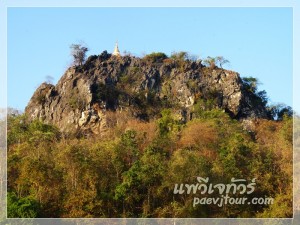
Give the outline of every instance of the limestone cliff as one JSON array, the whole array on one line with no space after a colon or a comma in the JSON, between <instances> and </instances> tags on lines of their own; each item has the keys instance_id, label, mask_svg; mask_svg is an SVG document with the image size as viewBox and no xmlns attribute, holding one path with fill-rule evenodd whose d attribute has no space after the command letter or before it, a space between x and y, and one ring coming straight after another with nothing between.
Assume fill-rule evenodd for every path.
<instances>
[{"instance_id":1,"label":"limestone cliff","mask_svg":"<svg viewBox=\"0 0 300 225\"><path fill-rule=\"evenodd\" d=\"M106 113L112 111L116 112L127 111L137 118L144 120L148 120L159 115L160 109L168 107L177 111L183 121L187 121L193 117L194 105L200 102L210 103L210 107L224 109L231 117L239 119L253 117L267 118L268 114L263 102L253 93L245 87L238 73L220 68L211 68L203 66L200 62L186 60L180 61L169 59L156 62L150 62L144 59L130 56L119 57L113 56L104 51L100 56L90 56L84 65L70 67L55 86L50 84L44 83L36 90L26 108L25 113L30 120L39 119L57 126L61 131L72 132L80 130L88 130L94 133L100 133L106 129Z\"/></svg>"}]
</instances>

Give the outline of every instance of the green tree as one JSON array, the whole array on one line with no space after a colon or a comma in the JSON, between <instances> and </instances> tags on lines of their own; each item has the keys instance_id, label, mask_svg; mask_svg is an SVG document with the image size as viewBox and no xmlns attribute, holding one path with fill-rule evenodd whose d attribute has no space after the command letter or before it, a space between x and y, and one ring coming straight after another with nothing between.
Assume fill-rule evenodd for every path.
<instances>
[{"instance_id":1,"label":"green tree","mask_svg":"<svg viewBox=\"0 0 300 225\"><path fill-rule=\"evenodd\" d=\"M207 67L208 66L213 69L214 69L218 64L220 68L223 68L223 65L226 64L230 63L229 60L226 59L222 56L212 57L208 56L204 61L204 63Z\"/></svg>"},{"instance_id":2,"label":"green tree","mask_svg":"<svg viewBox=\"0 0 300 225\"><path fill-rule=\"evenodd\" d=\"M160 188L160 196L163 202L160 206L156 211L156 217L209 217L209 208L205 207L193 207L192 204L193 199L193 195L184 194L180 195L174 195L173 192L175 184L193 184L198 183L196 179L198 176L207 177L211 177L210 170L211 172L211 163L205 158L197 150L179 149L174 152L171 157L168 161L167 171L163 178L163 182Z\"/></svg>"},{"instance_id":3,"label":"green tree","mask_svg":"<svg viewBox=\"0 0 300 225\"><path fill-rule=\"evenodd\" d=\"M170 58L177 61L183 61L187 60L189 56L187 52L183 51L179 51L181 52L172 52L171 56Z\"/></svg>"},{"instance_id":4,"label":"green tree","mask_svg":"<svg viewBox=\"0 0 300 225\"><path fill-rule=\"evenodd\" d=\"M25 116L23 115L20 115L16 116L9 116L7 120L7 131L8 129L7 136L7 141L8 145L24 142L22 141L26 140L26 138L28 135L28 126L25 121Z\"/></svg>"},{"instance_id":5,"label":"green tree","mask_svg":"<svg viewBox=\"0 0 300 225\"><path fill-rule=\"evenodd\" d=\"M159 134L161 137L165 137L173 132L179 131L180 127L180 126L177 120L174 118L170 109L163 109L161 112L161 117L157 122L158 126Z\"/></svg>"},{"instance_id":6,"label":"green tree","mask_svg":"<svg viewBox=\"0 0 300 225\"><path fill-rule=\"evenodd\" d=\"M256 93L258 85L260 84L257 78L251 77L252 76L248 77L243 77L242 79L244 86L247 90L253 92L251 93Z\"/></svg>"},{"instance_id":7,"label":"green tree","mask_svg":"<svg viewBox=\"0 0 300 225\"><path fill-rule=\"evenodd\" d=\"M40 216L40 207L39 203L32 198L30 197L18 198L14 192L8 192L7 197L7 217L10 218L35 218Z\"/></svg>"},{"instance_id":8,"label":"green tree","mask_svg":"<svg viewBox=\"0 0 300 225\"><path fill-rule=\"evenodd\" d=\"M166 155L161 149L154 146L149 146L145 151L140 159L134 162L130 169L122 174L122 183L116 187L115 199L122 201L122 216L141 217L153 217L153 212L156 207L161 204L158 198L158 190L161 184L163 178L166 174ZM131 208L131 213L127 211Z\"/></svg>"},{"instance_id":9,"label":"green tree","mask_svg":"<svg viewBox=\"0 0 300 225\"><path fill-rule=\"evenodd\" d=\"M163 61L164 60L168 58L166 54L161 52L154 52L152 53L147 55L142 59L144 60L151 63L162 63Z\"/></svg>"},{"instance_id":10,"label":"green tree","mask_svg":"<svg viewBox=\"0 0 300 225\"><path fill-rule=\"evenodd\" d=\"M277 105L272 105L268 107L268 109L272 117L276 120L283 120L284 116L288 117L292 117L293 115L293 111L291 107L284 104L275 104Z\"/></svg>"},{"instance_id":11,"label":"green tree","mask_svg":"<svg viewBox=\"0 0 300 225\"><path fill-rule=\"evenodd\" d=\"M213 69L216 67L216 58L208 56L203 62L204 62L204 65L208 66Z\"/></svg>"},{"instance_id":12,"label":"green tree","mask_svg":"<svg viewBox=\"0 0 300 225\"><path fill-rule=\"evenodd\" d=\"M219 63L220 68L223 68L223 65L226 64L230 63L229 60L226 59L222 56L217 56L216 58L215 56L215 61L218 65Z\"/></svg>"},{"instance_id":13,"label":"green tree","mask_svg":"<svg viewBox=\"0 0 300 225\"><path fill-rule=\"evenodd\" d=\"M25 115L19 115L17 116L9 116L8 119L8 138L7 136L8 145L19 143L19 144L23 142L28 141L30 138L33 142L34 139L38 141L40 140L38 139L45 139L49 140L51 139L53 141L59 139L60 135L60 134L57 128L51 125L46 124L38 120L35 120L29 123L28 122Z\"/></svg>"}]
</instances>

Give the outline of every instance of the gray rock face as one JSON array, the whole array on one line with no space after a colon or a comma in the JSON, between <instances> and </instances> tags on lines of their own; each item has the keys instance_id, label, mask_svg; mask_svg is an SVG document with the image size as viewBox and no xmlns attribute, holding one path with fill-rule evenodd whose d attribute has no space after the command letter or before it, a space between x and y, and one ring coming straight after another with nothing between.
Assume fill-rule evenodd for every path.
<instances>
[{"instance_id":1,"label":"gray rock face","mask_svg":"<svg viewBox=\"0 0 300 225\"><path fill-rule=\"evenodd\" d=\"M44 83L36 90L24 111L30 120L39 119L57 126L61 131L70 132L81 130L87 130L93 133L100 134L106 130L106 123L107 111L120 111L124 110L141 119L148 119L159 114L158 109L164 107L172 107L179 111L184 121L188 120L189 114L196 103L202 100L213 99L213 107L223 109L233 117L238 119L252 117L268 118L267 112L264 105L256 100L257 96L245 89L238 73L218 68L213 69L205 67L199 62L192 62L188 61L182 62L173 61L169 59L161 63L151 63L139 58L126 56L122 57L112 56L105 52L98 56L90 56L84 66L70 67L55 86Z\"/></svg>"}]
</instances>

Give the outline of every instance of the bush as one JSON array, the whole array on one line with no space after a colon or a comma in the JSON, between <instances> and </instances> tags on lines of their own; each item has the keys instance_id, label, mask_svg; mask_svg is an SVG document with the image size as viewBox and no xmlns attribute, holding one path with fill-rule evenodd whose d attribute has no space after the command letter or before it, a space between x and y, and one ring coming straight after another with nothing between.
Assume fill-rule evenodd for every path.
<instances>
[{"instance_id":1,"label":"bush","mask_svg":"<svg viewBox=\"0 0 300 225\"><path fill-rule=\"evenodd\" d=\"M175 64L178 68L180 72L184 72L185 68L185 67L187 64L189 60L189 56L187 52L182 51L180 52L174 52L172 53L170 58L175 62Z\"/></svg>"},{"instance_id":2,"label":"bush","mask_svg":"<svg viewBox=\"0 0 300 225\"><path fill-rule=\"evenodd\" d=\"M252 77L250 76L251 77L246 77L242 78L243 84L243 85L246 89L247 90L253 93L256 93L258 84L260 84L257 78Z\"/></svg>"},{"instance_id":3,"label":"bush","mask_svg":"<svg viewBox=\"0 0 300 225\"><path fill-rule=\"evenodd\" d=\"M208 56L204 61L204 65L208 66L212 69L214 69L218 64L220 68L223 68L223 65L229 63L230 63L229 60L226 59L222 56L212 57Z\"/></svg>"},{"instance_id":4,"label":"bush","mask_svg":"<svg viewBox=\"0 0 300 225\"><path fill-rule=\"evenodd\" d=\"M120 92L115 86L111 85L106 85L102 83L97 83L99 84L93 84L91 88L92 90L93 96L93 100L94 102L98 102L105 101L106 103L106 108L109 109L115 109L115 105L118 98L120 94Z\"/></svg>"},{"instance_id":5,"label":"bush","mask_svg":"<svg viewBox=\"0 0 300 225\"><path fill-rule=\"evenodd\" d=\"M290 119L293 115L293 111L291 107L284 104L279 104L275 105L272 105L268 107L269 112L272 118L276 120L283 120L284 117L290 117Z\"/></svg>"},{"instance_id":6,"label":"bush","mask_svg":"<svg viewBox=\"0 0 300 225\"><path fill-rule=\"evenodd\" d=\"M96 55L93 55L89 56L85 63L86 65L89 64L97 59L99 57Z\"/></svg>"},{"instance_id":7,"label":"bush","mask_svg":"<svg viewBox=\"0 0 300 225\"><path fill-rule=\"evenodd\" d=\"M38 104L44 104L46 101L46 96L43 94L38 95L36 98L36 102L37 100Z\"/></svg>"},{"instance_id":8,"label":"bush","mask_svg":"<svg viewBox=\"0 0 300 225\"><path fill-rule=\"evenodd\" d=\"M188 57L189 57L187 52L182 51L180 52L172 52L171 57L173 59L177 61L184 61L188 59Z\"/></svg>"},{"instance_id":9,"label":"bush","mask_svg":"<svg viewBox=\"0 0 300 225\"><path fill-rule=\"evenodd\" d=\"M204 61L204 65L207 66L208 66L212 69L214 69L216 66L216 58L215 58L208 56Z\"/></svg>"},{"instance_id":10,"label":"bush","mask_svg":"<svg viewBox=\"0 0 300 225\"><path fill-rule=\"evenodd\" d=\"M73 92L70 98L68 104L69 102L70 107L74 110L76 109L83 110L85 107L86 102L85 101L79 94L74 91Z\"/></svg>"},{"instance_id":11,"label":"bush","mask_svg":"<svg viewBox=\"0 0 300 225\"><path fill-rule=\"evenodd\" d=\"M29 197L22 198L18 198L15 193L11 192L8 192L7 197L7 217L10 218L35 218L39 216L40 207L39 203L35 200Z\"/></svg>"},{"instance_id":12,"label":"bush","mask_svg":"<svg viewBox=\"0 0 300 225\"><path fill-rule=\"evenodd\" d=\"M145 60L146 62L155 63L163 63L164 60L168 58L167 55L161 52L154 52L152 53L147 55L142 59Z\"/></svg>"}]
</instances>

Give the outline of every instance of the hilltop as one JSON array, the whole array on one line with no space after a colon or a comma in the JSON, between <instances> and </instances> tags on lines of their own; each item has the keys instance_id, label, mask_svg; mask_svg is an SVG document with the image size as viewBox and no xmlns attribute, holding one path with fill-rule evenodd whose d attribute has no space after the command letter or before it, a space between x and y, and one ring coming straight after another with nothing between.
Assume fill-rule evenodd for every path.
<instances>
[{"instance_id":1,"label":"hilltop","mask_svg":"<svg viewBox=\"0 0 300 225\"><path fill-rule=\"evenodd\" d=\"M167 108L171 109L181 122L185 123L193 119L196 111L216 109L220 109L228 113L230 117L238 120L252 118L271 118L266 106L265 99L254 91L250 83L242 80L239 73L214 66L204 66L201 61L190 60L179 55L170 58L162 53L153 53L142 58L131 56L114 56L105 51L98 55L91 55L84 64L70 67L64 74L55 86L48 83L41 84L34 93L24 112L30 120L38 119L50 124L56 125L62 131L74 133L78 132L102 134L109 128L109 116L113 115L120 118L120 114L146 121L160 117L161 110Z\"/></svg>"}]
</instances>

